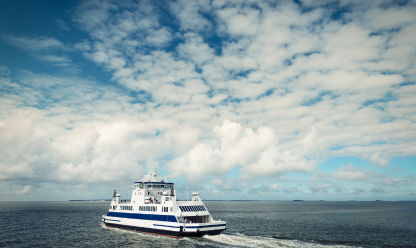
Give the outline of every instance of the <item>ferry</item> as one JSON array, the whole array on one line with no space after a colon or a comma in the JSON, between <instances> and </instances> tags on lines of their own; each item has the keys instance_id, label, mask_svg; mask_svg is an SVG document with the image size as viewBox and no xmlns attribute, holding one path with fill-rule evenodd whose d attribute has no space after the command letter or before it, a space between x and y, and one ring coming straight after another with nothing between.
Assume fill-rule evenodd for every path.
<instances>
[{"instance_id":1,"label":"ferry","mask_svg":"<svg viewBox=\"0 0 416 248\"><path fill-rule=\"evenodd\" d=\"M176 197L176 192L174 187L174 183L169 183L165 180L159 180L159 174L156 172L151 172L143 180L134 183L134 188L130 200L121 200L121 195L114 190L113 197L107 215L102 215L102 222L108 227L125 229L129 230L176 237L185 237L192 236L197 237L205 235L217 235L226 229L226 221L214 220L206 207L200 198L198 192L193 192L192 197L190 201L179 201Z\"/></svg>"}]
</instances>

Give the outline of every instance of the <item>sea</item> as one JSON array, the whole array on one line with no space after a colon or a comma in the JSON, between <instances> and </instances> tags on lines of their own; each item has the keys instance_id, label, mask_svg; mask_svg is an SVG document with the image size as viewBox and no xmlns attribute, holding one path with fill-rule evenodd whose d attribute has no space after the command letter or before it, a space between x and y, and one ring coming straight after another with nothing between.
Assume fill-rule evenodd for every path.
<instances>
[{"instance_id":1,"label":"sea","mask_svg":"<svg viewBox=\"0 0 416 248\"><path fill-rule=\"evenodd\" d=\"M227 221L227 230L216 236L205 236L198 238L173 238L105 227L101 222L102 215L107 214L109 202L79 201L68 202L0 202L0 247L326 247L416 247L416 202L366 202L298 201L294 202L286 201L208 201L204 202L214 219L219 219Z\"/></svg>"}]
</instances>

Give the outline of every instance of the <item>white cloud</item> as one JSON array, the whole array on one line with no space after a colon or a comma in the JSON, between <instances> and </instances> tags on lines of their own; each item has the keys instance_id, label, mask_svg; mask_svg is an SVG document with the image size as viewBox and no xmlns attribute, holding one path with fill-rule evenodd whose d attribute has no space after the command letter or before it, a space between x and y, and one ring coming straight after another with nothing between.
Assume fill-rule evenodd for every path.
<instances>
[{"instance_id":1,"label":"white cloud","mask_svg":"<svg viewBox=\"0 0 416 248\"><path fill-rule=\"evenodd\" d=\"M47 37L43 36L30 38L31 37L26 37L22 36L20 37L9 35L4 35L3 38L8 41L11 45L16 46L30 52L38 52L55 50L60 49L66 49L65 45L60 41L55 38L51 37Z\"/></svg>"},{"instance_id":2,"label":"white cloud","mask_svg":"<svg viewBox=\"0 0 416 248\"><path fill-rule=\"evenodd\" d=\"M211 24L209 20L205 18L202 14L210 11L212 7L210 5L209 1L205 0L201 1L192 1L180 0L175 2L171 2L170 5L173 13L177 16L181 23L180 28L182 30L204 31L211 28Z\"/></svg>"},{"instance_id":3,"label":"white cloud","mask_svg":"<svg viewBox=\"0 0 416 248\"><path fill-rule=\"evenodd\" d=\"M223 185L223 181L221 179L217 178L215 180L214 178L211 182L212 185L218 186L222 186Z\"/></svg>"},{"instance_id":4,"label":"white cloud","mask_svg":"<svg viewBox=\"0 0 416 248\"><path fill-rule=\"evenodd\" d=\"M365 192L365 189L356 188L351 190L347 193L352 194L359 194Z\"/></svg>"},{"instance_id":5,"label":"white cloud","mask_svg":"<svg viewBox=\"0 0 416 248\"><path fill-rule=\"evenodd\" d=\"M147 36L145 40L148 44L150 46L162 46L166 45L172 40L172 36L170 32L165 28L160 28L162 29L155 30Z\"/></svg>"},{"instance_id":6,"label":"white cloud","mask_svg":"<svg viewBox=\"0 0 416 248\"><path fill-rule=\"evenodd\" d=\"M277 140L272 130L266 127L260 127L257 131L247 128L244 129L239 123L231 122L226 119L221 127L215 126L213 131L218 138L210 143L199 143L188 153L171 161L168 165L172 173L185 174L189 177L196 176L205 176L211 174L222 175L239 165L247 166L254 162L257 156L266 152ZM250 168L257 167L252 164ZM253 173L251 170L249 173Z\"/></svg>"},{"instance_id":7,"label":"white cloud","mask_svg":"<svg viewBox=\"0 0 416 248\"><path fill-rule=\"evenodd\" d=\"M381 152L377 152L373 154L370 159L370 162L381 167L385 167L389 165L389 159L383 158L380 153Z\"/></svg>"},{"instance_id":8,"label":"white cloud","mask_svg":"<svg viewBox=\"0 0 416 248\"><path fill-rule=\"evenodd\" d=\"M385 29L390 29L402 27L407 25L416 21L416 17L414 14L415 8L409 7L405 8L391 8L385 9L377 8L371 9L365 13L364 18L365 20L371 28L376 30ZM384 17L388 16L388 18Z\"/></svg>"},{"instance_id":9,"label":"white cloud","mask_svg":"<svg viewBox=\"0 0 416 248\"><path fill-rule=\"evenodd\" d=\"M270 190L276 190L280 187L276 184L272 185L270 185Z\"/></svg>"},{"instance_id":10,"label":"white cloud","mask_svg":"<svg viewBox=\"0 0 416 248\"><path fill-rule=\"evenodd\" d=\"M313 192L325 191L332 186L328 185L329 184L315 184L317 185L313 185L309 186L309 189Z\"/></svg>"},{"instance_id":11,"label":"white cloud","mask_svg":"<svg viewBox=\"0 0 416 248\"><path fill-rule=\"evenodd\" d=\"M88 40L84 40L84 41L79 42L74 45L74 48L81 51L87 51L91 49L91 45L89 41Z\"/></svg>"},{"instance_id":12,"label":"white cloud","mask_svg":"<svg viewBox=\"0 0 416 248\"><path fill-rule=\"evenodd\" d=\"M32 186L30 185L25 186L23 189L20 190L6 191L6 194L25 194L29 193L32 188Z\"/></svg>"},{"instance_id":13,"label":"white cloud","mask_svg":"<svg viewBox=\"0 0 416 248\"><path fill-rule=\"evenodd\" d=\"M211 183L225 190L235 190L231 181L219 178L240 165L240 175L246 185L262 178L274 178L281 184L295 181L285 174L292 172L312 174L310 190L323 191L342 181L371 182L377 185L413 184L411 179L389 176L385 173L391 159L403 156L416 156L416 100L415 39L416 16L412 4L402 7L393 4L382 6L382 2L363 3L344 1L335 3L348 9L338 20L331 17L335 10L326 1L283 2L272 6L266 1L239 3L227 1L177 1L164 8L145 0L138 3L94 0L80 3L74 17L75 26L88 34L88 38L70 44L52 37L3 35L5 41L28 52L37 59L55 65L76 68L69 52L82 53L87 59L110 73L112 81L119 85L114 87L74 77L61 78L19 71L12 79L9 68L0 67L0 137L0 144L9 149L0 153L5 158L0 166L2 179L12 180L27 179L42 181L59 180L64 183L73 184L106 182L138 176L146 169L160 167L171 170L172 176L187 175L191 178L215 177ZM333 173L319 173L316 168L327 158L354 156L379 167L379 172L349 165L334 168ZM282 192L299 190L278 185ZM310 6L307 12L300 6Z\"/></svg>"},{"instance_id":14,"label":"white cloud","mask_svg":"<svg viewBox=\"0 0 416 248\"><path fill-rule=\"evenodd\" d=\"M3 37L9 44L20 48L30 53L31 56L40 61L47 62L52 64L56 66L65 67L71 66L75 68L75 67L71 60L67 56L63 55L57 55L56 52L68 51L71 49L65 45L60 41L55 38L51 37L46 37L42 36L38 37L20 37L9 35L4 35Z\"/></svg>"},{"instance_id":15,"label":"white cloud","mask_svg":"<svg viewBox=\"0 0 416 248\"><path fill-rule=\"evenodd\" d=\"M36 58L41 61L48 62L49 62L57 66L68 66L72 64L72 61L68 58L63 56L49 55L35 55Z\"/></svg>"},{"instance_id":16,"label":"white cloud","mask_svg":"<svg viewBox=\"0 0 416 248\"><path fill-rule=\"evenodd\" d=\"M351 163L345 166L341 166L336 172L330 173L330 176L338 180L356 181L371 180L379 177L383 177L385 176L381 173L376 171L368 170L363 169L365 168L360 168L354 167Z\"/></svg>"},{"instance_id":17,"label":"white cloud","mask_svg":"<svg viewBox=\"0 0 416 248\"><path fill-rule=\"evenodd\" d=\"M300 191L297 189L299 188L293 187L283 187L282 186L281 191L287 193L292 193Z\"/></svg>"}]
</instances>

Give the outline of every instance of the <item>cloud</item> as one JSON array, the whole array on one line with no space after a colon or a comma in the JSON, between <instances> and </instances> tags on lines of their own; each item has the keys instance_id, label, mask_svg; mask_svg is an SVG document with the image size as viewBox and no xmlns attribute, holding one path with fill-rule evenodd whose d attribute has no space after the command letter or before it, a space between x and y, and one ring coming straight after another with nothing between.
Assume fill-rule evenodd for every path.
<instances>
[{"instance_id":1,"label":"cloud","mask_svg":"<svg viewBox=\"0 0 416 248\"><path fill-rule=\"evenodd\" d=\"M49 62L57 66L68 66L72 64L72 61L66 57L62 56L50 55L39 55L34 56L40 61Z\"/></svg>"},{"instance_id":2,"label":"cloud","mask_svg":"<svg viewBox=\"0 0 416 248\"><path fill-rule=\"evenodd\" d=\"M278 147L278 140L272 129L265 127L259 127L257 131L249 128L243 128L241 124L224 120L222 126L215 126L213 130L217 137L209 142L197 144L192 150L183 156L174 159L167 165L172 173L187 175L189 178L194 177L203 177L211 174L218 175L223 175L229 171L240 165L243 167L240 171L241 176L245 179L250 179L256 176L271 176L282 175L289 171L304 172L309 173L313 170L315 162L310 162L304 158L298 157L289 150L285 150L281 151Z\"/></svg>"},{"instance_id":3,"label":"cloud","mask_svg":"<svg viewBox=\"0 0 416 248\"><path fill-rule=\"evenodd\" d=\"M386 192L384 188L379 187L377 188L373 188L372 187L371 192L376 193L385 193Z\"/></svg>"},{"instance_id":4,"label":"cloud","mask_svg":"<svg viewBox=\"0 0 416 248\"><path fill-rule=\"evenodd\" d=\"M218 186L222 186L223 185L223 181L221 179L215 178L217 179L213 179L211 182L212 185Z\"/></svg>"},{"instance_id":5,"label":"cloud","mask_svg":"<svg viewBox=\"0 0 416 248\"><path fill-rule=\"evenodd\" d=\"M352 194L359 194L365 192L365 189L356 188L351 190L347 193Z\"/></svg>"},{"instance_id":6,"label":"cloud","mask_svg":"<svg viewBox=\"0 0 416 248\"><path fill-rule=\"evenodd\" d=\"M372 181L376 184L382 185L393 186L399 184L411 184L416 185L416 181L413 175L409 175L406 177L392 177L378 178Z\"/></svg>"},{"instance_id":7,"label":"cloud","mask_svg":"<svg viewBox=\"0 0 416 248\"><path fill-rule=\"evenodd\" d=\"M291 193L298 192L298 188L292 187L283 187L282 186L281 191L287 193Z\"/></svg>"},{"instance_id":8,"label":"cloud","mask_svg":"<svg viewBox=\"0 0 416 248\"><path fill-rule=\"evenodd\" d=\"M379 172L378 171L366 170L364 168L360 168L354 167L351 163L345 166L341 166L336 172L330 173L330 176L338 180L355 181L362 181L369 180L381 177L385 177L386 176Z\"/></svg>"},{"instance_id":9,"label":"cloud","mask_svg":"<svg viewBox=\"0 0 416 248\"><path fill-rule=\"evenodd\" d=\"M211 11L212 7L209 1L203 0L205 1L192 1L180 0L175 2L171 2L170 5L172 11L177 17L180 21L180 29L185 31L189 30L196 31L204 31L209 30L212 26L211 22L203 15Z\"/></svg>"},{"instance_id":10,"label":"cloud","mask_svg":"<svg viewBox=\"0 0 416 248\"><path fill-rule=\"evenodd\" d=\"M0 66L0 77L8 77L10 75L10 71L8 67Z\"/></svg>"},{"instance_id":11,"label":"cloud","mask_svg":"<svg viewBox=\"0 0 416 248\"><path fill-rule=\"evenodd\" d=\"M393 158L416 155L416 104L415 37L416 17L413 3L406 3L402 6L394 3L341 1L303 1L299 3L287 1L274 5L267 1L256 1L251 4L227 1L176 1L163 6L150 1L115 1L93 0L80 2L73 16L73 28L86 34L81 40L71 41L44 36L4 35L2 40L27 52L36 59L49 65L77 68L78 54L110 75L110 83L83 79L78 76L50 76L0 67L0 145L7 150L1 151L0 174L3 180L27 180L77 185L117 182L121 178L139 177L148 168L162 167L174 176L182 175L191 180L203 179L224 190L236 190L236 184L222 176L239 167L239 178L249 188L257 189L268 179L267 185L276 185L283 192L296 192L284 184L302 180L290 173L311 174L309 189L314 192L329 190L330 186L340 191L342 181L374 183L373 189L383 185L414 184L414 179L388 176L386 169ZM328 159L351 156L377 166L377 171L347 164L327 173L316 170ZM346 9L345 13L336 16L338 6Z\"/></svg>"},{"instance_id":12,"label":"cloud","mask_svg":"<svg viewBox=\"0 0 416 248\"><path fill-rule=\"evenodd\" d=\"M25 194L29 193L32 188L32 186L30 185L25 186L23 189L20 190L6 191L6 194Z\"/></svg>"},{"instance_id":13,"label":"cloud","mask_svg":"<svg viewBox=\"0 0 416 248\"><path fill-rule=\"evenodd\" d=\"M56 24L62 29L66 31L70 31L71 30L68 26L68 25L64 20L60 19L58 19L57 21L56 19Z\"/></svg>"},{"instance_id":14,"label":"cloud","mask_svg":"<svg viewBox=\"0 0 416 248\"><path fill-rule=\"evenodd\" d=\"M66 49L65 45L60 41L55 38L51 37L39 36L41 37L32 37L34 38L22 36L20 37L9 35L3 35L3 38L10 44L14 46L16 46L25 50L29 52L40 52L51 51L61 49Z\"/></svg>"},{"instance_id":15,"label":"cloud","mask_svg":"<svg viewBox=\"0 0 416 248\"><path fill-rule=\"evenodd\" d=\"M309 186L309 189L313 192L317 192L322 191L326 192L326 190L332 186L325 184L315 184L317 185L313 185Z\"/></svg>"},{"instance_id":16,"label":"cloud","mask_svg":"<svg viewBox=\"0 0 416 248\"><path fill-rule=\"evenodd\" d=\"M364 16L366 23L373 29L378 30L383 29L388 30L400 27L406 26L416 21L416 17L412 11L415 8L406 8L400 7L398 8L390 8L386 9L378 8L371 9L366 12ZM388 20L382 17L384 16L389 16Z\"/></svg>"},{"instance_id":17,"label":"cloud","mask_svg":"<svg viewBox=\"0 0 416 248\"><path fill-rule=\"evenodd\" d=\"M370 159L370 162L381 167L385 167L389 165L389 159L388 159L381 157L381 156L380 152L377 152L373 154Z\"/></svg>"},{"instance_id":18,"label":"cloud","mask_svg":"<svg viewBox=\"0 0 416 248\"><path fill-rule=\"evenodd\" d=\"M65 67L72 66L70 67L77 68L66 55L57 55L56 53L64 51L68 51L71 49L60 41L55 38L42 36L38 37L20 37L9 35L3 35L3 37L9 44L17 47L29 52L29 54L37 60L50 63L56 66Z\"/></svg>"},{"instance_id":19,"label":"cloud","mask_svg":"<svg viewBox=\"0 0 416 248\"><path fill-rule=\"evenodd\" d=\"M269 186L270 190L276 190L280 187L276 184L272 185Z\"/></svg>"},{"instance_id":20,"label":"cloud","mask_svg":"<svg viewBox=\"0 0 416 248\"><path fill-rule=\"evenodd\" d=\"M84 41L79 42L74 45L74 49L82 51L87 51L91 49L91 45L89 41L88 40L84 40Z\"/></svg>"}]
</instances>

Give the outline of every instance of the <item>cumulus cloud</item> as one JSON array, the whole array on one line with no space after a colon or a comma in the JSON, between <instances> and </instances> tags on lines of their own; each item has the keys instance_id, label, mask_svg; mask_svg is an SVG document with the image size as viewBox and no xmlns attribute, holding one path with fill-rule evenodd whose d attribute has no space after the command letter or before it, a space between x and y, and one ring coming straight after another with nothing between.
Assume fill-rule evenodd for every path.
<instances>
[{"instance_id":1,"label":"cumulus cloud","mask_svg":"<svg viewBox=\"0 0 416 248\"><path fill-rule=\"evenodd\" d=\"M63 78L20 71L18 76L11 77L9 68L0 67L0 137L0 145L9 149L1 151L0 175L2 180L34 180L77 184L115 181L124 177L133 178L149 168L165 168L174 176L183 175L196 180L206 177L212 186L234 191L234 183L221 177L240 166L239 176L247 185L262 178L276 178L282 192L297 192L298 188L284 187L281 183L293 182L288 173L312 174L309 187L312 192L325 191L343 181L370 182L379 185L413 184L415 179L388 176L385 171L393 157L416 156L416 84L415 6L411 3L386 5L381 1L361 3L350 1L307 1L295 2L287 1L272 4L268 1L255 1L251 4L227 1L176 1L164 6L148 1L121 1L91 0L81 2L73 15L74 27L88 35L72 43L45 36L5 35L1 38L7 43L22 49L38 60L60 67L76 67L70 53L77 53L110 74L114 86L76 77ZM327 159L353 156L376 166L378 171L346 164L327 173L317 171L318 166ZM348 10L337 18L333 16L338 6ZM269 182L269 188L276 184Z\"/></svg>"},{"instance_id":2,"label":"cumulus cloud","mask_svg":"<svg viewBox=\"0 0 416 248\"><path fill-rule=\"evenodd\" d=\"M283 187L282 186L281 191L287 193L291 193L298 192L298 188L294 187Z\"/></svg>"},{"instance_id":3,"label":"cumulus cloud","mask_svg":"<svg viewBox=\"0 0 416 248\"><path fill-rule=\"evenodd\" d=\"M380 177L384 177L384 175L378 171L366 170L363 168L358 168L354 166L351 163L345 166L342 166L336 171L330 174L333 178L340 180L354 181L358 181L369 180Z\"/></svg>"},{"instance_id":4,"label":"cumulus cloud","mask_svg":"<svg viewBox=\"0 0 416 248\"><path fill-rule=\"evenodd\" d=\"M221 179L215 178L217 179L213 179L211 182L212 185L218 186L222 186L223 185L223 181Z\"/></svg>"},{"instance_id":5,"label":"cumulus cloud","mask_svg":"<svg viewBox=\"0 0 416 248\"><path fill-rule=\"evenodd\" d=\"M265 127L259 127L257 131L249 128L243 128L240 123L232 122L225 120L221 126L215 126L213 130L217 138L209 142L197 144L193 149L183 156L174 159L168 165L172 173L186 175L190 178L195 176L203 177L209 175L223 175L238 166L244 167L239 171L243 179L251 179L257 176L275 176L284 174L289 171L304 172L308 173L312 171L316 161L311 162L304 158L296 156L291 150L281 150L278 146L278 140L272 129Z\"/></svg>"},{"instance_id":6,"label":"cumulus cloud","mask_svg":"<svg viewBox=\"0 0 416 248\"><path fill-rule=\"evenodd\" d=\"M365 192L365 189L356 188L351 190L347 193L352 194L359 194Z\"/></svg>"},{"instance_id":7,"label":"cumulus cloud","mask_svg":"<svg viewBox=\"0 0 416 248\"><path fill-rule=\"evenodd\" d=\"M209 13L212 8L209 1L206 0L202 1L192 1L180 0L175 2L171 2L170 5L173 13L177 16L181 23L180 28L181 30L204 31L211 28L212 26L211 22L206 18L205 18L203 14Z\"/></svg>"},{"instance_id":8,"label":"cumulus cloud","mask_svg":"<svg viewBox=\"0 0 416 248\"><path fill-rule=\"evenodd\" d=\"M373 154L370 159L370 162L381 167L385 167L389 165L389 159L388 159L381 157L381 156L380 152L377 152Z\"/></svg>"},{"instance_id":9,"label":"cumulus cloud","mask_svg":"<svg viewBox=\"0 0 416 248\"><path fill-rule=\"evenodd\" d=\"M29 193L32 188L32 186L30 185L25 186L23 189L20 190L6 191L6 194L25 194Z\"/></svg>"},{"instance_id":10,"label":"cumulus cloud","mask_svg":"<svg viewBox=\"0 0 416 248\"><path fill-rule=\"evenodd\" d=\"M276 184L272 185L269 186L270 190L276 190L280 187Z\"/></svg>"},{"instance_id":11,"label":"cumulus cloud","mask_svg":"<svg viewBox=\"0 0 416 248\"><path fill-rule=\"evenodd\" d=\"M332 186L325 184L315 184L317 185L313 185L309 186L309 189L313 192L317 192L322 191L326 192L325 191Z\"/></svg>"}]
</instances>

